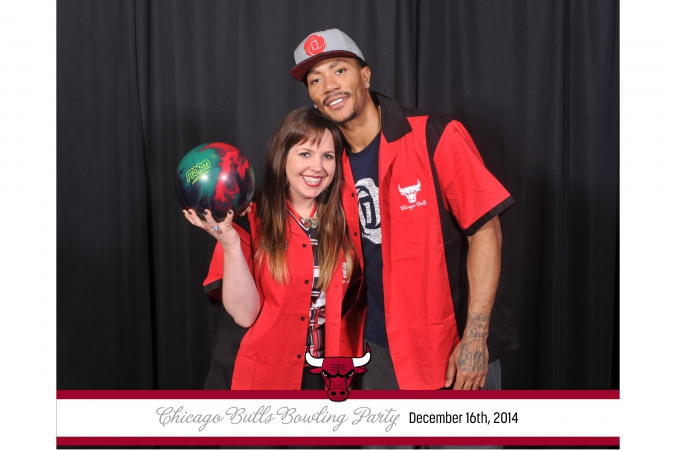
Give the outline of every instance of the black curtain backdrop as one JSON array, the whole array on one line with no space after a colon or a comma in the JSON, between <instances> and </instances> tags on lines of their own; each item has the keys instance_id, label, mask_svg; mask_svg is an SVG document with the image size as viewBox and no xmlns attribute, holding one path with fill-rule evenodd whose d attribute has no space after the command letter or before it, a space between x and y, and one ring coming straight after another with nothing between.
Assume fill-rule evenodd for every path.
<instances>
[{"instance_id":1,"label":"black curtain backdrop","mask_svg":"<svg viewBox=\"0 0 676 450\"><path fill-rule=\"evenodd\" d=\"M618 271L619 197L619 7L616 1L401 0L361 1L229 1L71 0L57 2L57 388L62 389L201 389L209 369L214 330L224 311L211 305L201 290L215 242L185 221L174 191L175 167L186 152L201 143L220 140L237 146L250 158L260 182L264 149L276 125L295 107L312 105L302 84L289 77L295 47L312 31L339 27L358 43L373 71L372 88L407 106L444 112L461 121L471 133L487 165L518 202L502 218L504 238L502 276L519 316L521 349L503 358L503 387L519 389L619 389Z\"/></svg>"}]
</instances>

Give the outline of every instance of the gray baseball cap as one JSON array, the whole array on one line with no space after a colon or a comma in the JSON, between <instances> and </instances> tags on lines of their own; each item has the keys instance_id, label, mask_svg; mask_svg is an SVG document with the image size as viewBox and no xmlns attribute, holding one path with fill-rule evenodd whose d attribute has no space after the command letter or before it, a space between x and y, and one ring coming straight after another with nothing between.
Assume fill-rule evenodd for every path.
<instances>
[{"instance_id":1,"label":"gray baseball cap","mask_svg":"<svg viewBox=\"0 0 676 450\"><path fill-rule=\"evenodd\" d=\"M364 60L363 54L351 38L341 31L337 29L328 30L316 32L311 34L301 42L294 52L294 56L296 65L291 71L291 76L299 81L303 81L310 68L322 60L341 56L356 57Z\"/></svg>"}]
</instances>

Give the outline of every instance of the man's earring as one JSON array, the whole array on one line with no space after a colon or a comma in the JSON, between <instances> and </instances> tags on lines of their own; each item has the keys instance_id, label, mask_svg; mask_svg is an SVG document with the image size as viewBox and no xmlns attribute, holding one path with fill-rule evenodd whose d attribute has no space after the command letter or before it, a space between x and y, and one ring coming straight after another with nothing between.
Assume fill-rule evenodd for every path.
<instances>
[{"instance_id":1,"label":"man's earring","mask_svg":"<svg viewBox=\"0 0 676 450\"><path fill-rule=\"evenodd\" d=\"M317 109L317 105L315 104L314 103L314 108Z\"/></svg>"},{"instance_id":2,"label":"man's earring","mask_svg":"<svg viewBox=\"0 0 676 450\"><path fill-rule=\"evenodd\" d=\"M370 83L366 83L365 87L368 89L369 87L370 89Z\"/></svg>"}]
</instances>

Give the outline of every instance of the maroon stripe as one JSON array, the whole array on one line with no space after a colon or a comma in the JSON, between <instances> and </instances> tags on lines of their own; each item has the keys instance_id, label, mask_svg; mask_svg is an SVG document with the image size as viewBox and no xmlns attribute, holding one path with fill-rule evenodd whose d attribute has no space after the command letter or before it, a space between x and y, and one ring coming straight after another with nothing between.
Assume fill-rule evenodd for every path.
<instances>
[{"instance_id":1,"label":"maroon stripe","mask_svg":"<svg viewBox=\"0 0 676 450\"><path fill-rule=\"evenodd\" d=\"M298 446L327 445L345 446L376 445L456 445L463 446L467 445L504 446L619 446L620 437L268 437L264 438L260 437L57 437L56 445L61 446L202 446L219 445L236 446L240 445L263 446L271 445L278 446L287 446L294 445Z\"/></svg>"},{"instance_id":2,"label":"maroon stripe","mask_svg":"<svg viewBox=\"0 0 676 450\"><path fill-rule=\"evenodd\" d=\"M205 390L56 390L56 399L318 399L327 398L323 391L299 391L241 390L221 390L217 391ZM550 399L554 400L565 399L575 400L592 399L620 399L620 390L508 390L464 391L442 390L418 391L363 391L355 390L350 393L350 399L495 399L499 400L508 399Z\"/></svg>"}]
</instances>

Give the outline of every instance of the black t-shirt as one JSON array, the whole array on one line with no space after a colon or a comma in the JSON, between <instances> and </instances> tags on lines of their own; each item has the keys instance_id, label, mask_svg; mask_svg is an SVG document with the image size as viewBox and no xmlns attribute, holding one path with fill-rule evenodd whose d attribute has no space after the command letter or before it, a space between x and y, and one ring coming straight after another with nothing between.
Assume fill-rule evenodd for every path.
<instances>
[{"instance_id":1,"label":"black t-shirt","mask_svg":"<svg viewBox=\"0 0 676 450\"><path fill-rule=\"evenodd\" d=\"M382 274L383 265L382 258L380 213L379 202L379 182L378 171L380 132L365 149L358 153L347 152L358 196L361 228L361 237L365 269L364 274L367 290L368 307L364 335L366 339L384 347L389 348L386 330Z\"/></svg>"}]
</instances>

